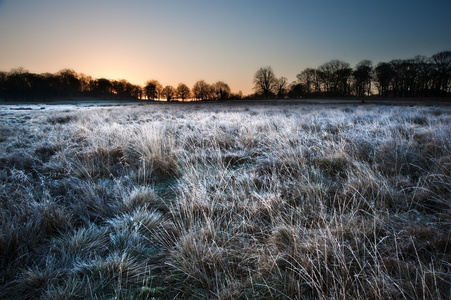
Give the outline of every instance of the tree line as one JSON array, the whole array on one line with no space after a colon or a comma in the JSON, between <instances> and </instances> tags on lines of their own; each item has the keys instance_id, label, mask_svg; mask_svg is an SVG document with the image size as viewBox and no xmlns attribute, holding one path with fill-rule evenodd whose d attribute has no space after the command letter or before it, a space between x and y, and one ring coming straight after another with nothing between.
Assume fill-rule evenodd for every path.
<instances>
[{"instance_id":1,"label":"tree line","mask_svg":"<svg viewBox=\"0 0 451 300\"><path fill-rule=\"evenodd\" d=\"M135 85L124 79L120 80L111 80L104 78L95 79L84 74L78 74L74 71L69 69L64 69L54 74L48 73L39 74L31 73L21 67L7 72L0 72L0 99L7 101L50 101L58 99L83 98L89 97L103 99L137 99L177 101L196 100L215 100L238 99L242 99L242 93L233 94L228 84L222 81L210 84L202 80L197 81L191 89L186 84L181 83L176 87L169 85L164 86L157 80L150 80L146 82L145 86Z\"/></svg>"},{"instance_id":2,"label":"tree line","mask_svg":"<svg viewBox=\"0 0 451 300\"><path fill-rule=\"evenodd\" d=\"M188 99L196 101L215 100L223 101L230 99L242 99L243 97L242 93L240 92L236 94L232 93L228 84L222 81L218 81L212 84L208 84L205 80L200 80L196 82L191 89L185 83L179 83L177 87L169 85L164 86L157 81L159 80L151 80L146 82L146 84L143 89L145 98L149 100L156 100L163 99L167 101L185 101Z\"/></svg>"},{"instance_id":3,"label":"tree line","mask_svg":"<svg viewBox=\"0 0 451 300\"><path fill-rule=\"evenodd\" d=\"M374 66L371 60L362 60L353 68L346 62L334 59L321 65L317 68L306 68L296 75L297 80L289 84L286 77L276 77L271 67L261 67L254 75L253 82L255 94L244 97L241 92L234 94L227 83L220 81L210 84L200 79L190 89L185 83L179 83L177 87L169 85L164 86L157 80L148 80L144 86L132 84L126 80L110 80L105 78L95 79L84 74L77 74L74 70L64 69L54 74L48 73L39 74L31 73L22 68L13 69L9 72L0 72L0 99L7 101L51 101L57 99L61 99L90 97L102 99L137 99L179 101L193 100L197 101L237 99L310 98L363 97L371 96L394 97L451 97L451 51L442 51L430 57L418 56L411 59L398 59L387 62L381 62Z\"/></svg>"},{"instance_id":4,"label":"tree line","mask_svg":"<svg viewBox=\"0 0 451 300\"><path fill-rule=\"evenodd\" d=\"M124 99L138 99L142 97L142 88L125 80L110 80L105 78L95 79L84 74L78 74L74 71L69 69L64 69L54 74L50 73L37 74L29 72L21 67L7 72L0 72L0 97L7 101L14 101L18 100L23 101L50 101L55 99L85 97Z\"/></svg>"},{"instance_id":5,"label":"tree line","mask_svg":"<svg viewBox=\"0 0 451 300\"><path fill-rule=\"evenodd\" d=\"M389 97L451 97L451 51L442 51L430 57L418 56L411 59L398 59L387 62L381 62L374 66L371 60L362 60L352 69L349 63L335 59L325 63L317 68L306 68L296 75L297 79L289 85L285 77L276 77L271 67L262 67L255 73L253 82L256 93L254 97L265 98L320 98L376 96Z\"/></svg>"}]
</instances>

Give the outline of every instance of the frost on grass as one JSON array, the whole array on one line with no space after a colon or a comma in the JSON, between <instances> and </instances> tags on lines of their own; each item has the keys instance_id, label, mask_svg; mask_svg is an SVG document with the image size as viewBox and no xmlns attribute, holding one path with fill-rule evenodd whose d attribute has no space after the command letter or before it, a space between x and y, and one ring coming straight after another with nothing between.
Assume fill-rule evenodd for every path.
<instances>
[{"instance_id":1,"label":"frost on grass","mask_svg":"<svg viewBox=\"0 0 451 300\"><path fill-rule=\"evenodd\" d=\"M161 105L82 109L67 111L40 110L3 112L0 128L0 298L84 299L123 298L158 299L176 298L343 299L449 299L451 288L450 200L451 196L451 110L447 107L287 105Z\"/></svg>"}]
</instances>

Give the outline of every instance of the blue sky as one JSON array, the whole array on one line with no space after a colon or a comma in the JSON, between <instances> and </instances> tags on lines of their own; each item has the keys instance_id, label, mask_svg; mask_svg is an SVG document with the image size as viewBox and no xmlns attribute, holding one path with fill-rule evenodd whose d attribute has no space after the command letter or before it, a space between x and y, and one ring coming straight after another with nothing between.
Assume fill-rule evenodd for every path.
<instances>
[{"instance_id":1,"label":"blue sky","mask_svg":"<svg viewBox=\"0 0 451 300\"><path fill-rule=\"evenodd\" d=\"M332 59L341 59L353 65L363 59L370 59L375 63L400 58L409 58L419 55L430 56L440 51L451 50L451 1L346 1L310 1L190 0L142 1L90 0L0 0L0 70L6 71L21 66L32 72L56 72L66 67L97 78L126 79L134 83L143 85L147 80L157 79L164 85L177 85L180 81L192 86L196 80L203 79L210 83L221 80L227 82L235 93L240 90L246 94L252 92L252 77L257 69L264 66L272 66L277 76L286 76L291 83L300 71L307 67L316 67Z\"/></svg>"}]
</instances>

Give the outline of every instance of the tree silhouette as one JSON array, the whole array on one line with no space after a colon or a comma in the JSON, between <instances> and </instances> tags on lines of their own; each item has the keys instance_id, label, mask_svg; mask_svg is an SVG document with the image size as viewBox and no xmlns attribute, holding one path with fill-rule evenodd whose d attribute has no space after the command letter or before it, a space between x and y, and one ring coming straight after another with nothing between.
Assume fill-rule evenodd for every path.
<instances>
[{"instance_id":1,"label":"tree silhouette","mask_svg":"<svg viewBox=\"0 0 451 300\"><path fill-rule=\"evenodd\" d=\"M286 77L281 77L277 79L275 87L275 93L279 99L284 98L287 91L288 83L287 83L288 81Z\"/></svg>"},{"instance_id":2,"label":"tree silhouette","mask_svg":"<svg viewBox=\"0 0 451 300\"><path fill-rule=\"evenodd\" d=\"M433 91L433 75L434 71L433 65L430 58L423 56L418 55L414 58L413 62L413 66L415 69L415 91L414 96L430 96Z\"/></svg>"},{"instance_id":3,"label":"tree silhouette","mask_svg":"<svg viewBox=\"0 0 451 300\"><path fill-rule=\"evenodd\" d=\"M176 90L176 96L183 101L188 98L190 97L190 90L188 86L182 83L179 83Z\"/></svg>"},{"instance_id":4,"label":"tree silhouette","mask_svg":"<svg viewBox=\"0 0 451 300\"><path fill-rule=\"evenodd\" d=\"M87 93L88 95L91 91L91 83L93 80L93 78L82 73L77 77L79 78L80 86L80 92L86 95Z\"/></svg>"},{"instance_id":5,"label":"tree silhouette","mask_svg":"<svg viewBox=\"0 0 451 300\"><path fill-rule=\"evenodd\" d=\"M441 95L445 95L450 92L451 76L451 51L444 51L436 54L431 57L432 62L433 62L435 67L436 73L435 87L437 94Z\"/></svg>"},{"instance_id":6,"label":"tree silhouette","mask_svg":"<svg viewBox=\"0 0 451 300\"><path fill-rule=\"evenodd\" d=\"M113 85L112 85L111 81L105 78L101 78L94 81L94 89L93 91L96 96L100 96L108 94L112 92Z\"/></svg>"},{"instance_id":7,"label":"tree silhouette","mask_svg":"<svg viewBox=\"0 0 451 300\"><path fill-rule=\"evenodd\" d=\"M161 94L162 86L157 80L151 80L147 82L145 87L144 88L144 92L147 99L152 100L160 99Z\"/></svg>"},{"instance_id":8,"label":"tree silhouette","mask_svg":"<svg viewBox=\"0 0 451 300\"><path fill-rule=\"evenodd\" d=\"M288 88L288 95L290 98L297 99L305 97L307 95L307 91L306 86L302 83L300 83L295 81L293 82L292 82Z\"/></svg>"},{"instance_id":9,"label":"tree silhouette","mask_svg":"<svg viewBox=\"0 0 451 300\"><path fill-rule=\"evenodd\" d=\"M345 96L349 95L349 79L353 70L350 67L349 63L344 62L339 60L332 60L324 64L319 67L319 72L322 84L325 88L325 92L330 96Z\"/></svg>"},{"instance_id":10,"label":"tree silhouette","mask_svg":"<svg viewBox=\"0 0 451 300\"><path fill-rule=\"evenodd\" d=\"M56 74L56 75L58 79L59 87L58 85L59 96L68 96L72 97L76 95L80 89L80 82L78 78L78 76L76 72L70 69L64 69L60 71Z\"/></svg>"},{"instance_id":11,"label":"tree silhouette","mask_svg":"<svg viewBox=\"0 0 451 300\"><path fill-rule=\"evenodd\" d=\"M269 99L270 96L274 94L274 89L276 88L277 84L277 79L271 67L267 66L268 67L263 67L261 68L255 73L253 81L254 85L254 90L258 93L259 93L263 95L265 99Z\"/></svg>"},{"instance_id":12,"label":"tree silhouette","mask_svg":"<svg viewBox=\"0 0 451 300\"><path fill-rule=\"evenodd\" d=\"M30 73L26 70L21 67L20 68L12 69L9 73L5 81L5 88L7 96L15 100L24 100L29 91L30 85L27 79Z\"/></svg>"},{"instance_id":13,"label":"tree silhouette","mask_svg":"<svg viewBox=\"0 0 451 300\"><path fill-rule=\"evenodd\" d=\"M119 80L112 81L112 92L120 97L126 97L126 96L128 93L128 85L129 83L125 80L123 79L118 81Z\"/></svg>"},{"instance_id":14,"label":"tree silhouette","mask_svg":"<svg viewBox=\"0 0 451 300\"><path fill-rule=\"evenodd\" d=\"M8 76L6 72L0 72L0 99L4 99L5 100L7 99L6 94L6 81L8 77L6 76Z\"/></svg>"},{"instance_id":15,"label":"tree silhouette","mask_svg":"<svg viewBox=\"0 0 451 300\"><path fill-rule=\"evenodd\" d=\"M357 64L352 74L354 80L355 90L355 94L357 97L361 97L365 95L371 95L371 85L373 77L373 72L372 61L368 60L363 60Z\"/></svg>"},{"instance_id":16,"label":"tree silhouette","mask_svg":"<svg viewBox=\"0 0 451 300\"><path fill-rule=\"evenodd\" d=\"M231 100L240 100L244 98L242 91L237 92L239 93L230 93L229 98Z\"/></svg>"},{"instance_id":17,"label":"tree silhouette","mask_svg":"<svg viewBox=\"0 0 451 300\"><path fill-rule=\"evenodd\" d=\"M212 85L212 89L216 97L216 99L218 99L222 101L228 99L231 93L231 90L229 86L225 83L221 81L218 81Z\"/></svg>"},{"instance_id":18,"label":"tree silhouette","mask_svg":"<svg viewBox=\"0 0 451 300\"><path fill-rule=\"evenodd\" d=\"M43 74L29 74L27 80L29 83L29 91L31 100L41 100L46 101L59 95L57 90L58 84L58 78L54 74L48 73Z\"/></svg>"},{"instance_id":19,"label":"tree silhouette","mask_svg":"<svg viewBox=\"0 0 451 300\"><path fill-rule=\"evenodd\" d=\"M379 95L384 96L388 96L390 85L392 81L394 76L394 72L391 65L390 64L385 62L381 62L376 66L375 71L376 86L378 87L379 91Z\"/></svg>"},{"instance_id":20,"label":"tree silhouette","mask_svg":"<svg viewBox=\"0 0 451 300\"><path fill-rule=\"evenodd\" d=\"M307 68L297 75L298 82L304 86L306 95L308 97L312 97L312 93L319 94L321 91L321 85L320 81L319 72L317 69L309 68Z\"/></svg>"},{"instance_id":21,"label":"tree silhouette","mask_svg":"<svg viewBox=\"0 0 451 300\"><path fill-rule=\"evenodd\" d=\"M162 90L162 96L166 98L168 102L172 100L175 94L175 90L173 86L167 85Z\"/></svg>"},{"instance_id":22,"label":"tree silhouette","mask_svg":"<svg viewBox=\"0 0 451 300\"><path fill-rule=\"evenodd\" d=\"M194 85L192 89L192 93L193 93L195 99L200 100L200 101L209 99L211 94L211 86L208 84L203 80L198 80Z\"/></svg>"},{"instance_id":23,"label":"tree silhouette","mask_svg":"<svg viewBox=\"0 0 451 300\"><path fill-rule=\"evenodd\" d=\"M379 96L388 97L451 97L451 51L443 51L428 57L418 55L410 59L397 59L386 62L379 62L375 68L370 60L362 60L352 69L348 63L338 60L332 60L323 64L317 68L307 68L296 75L297 80L288 86L286 77L277 78L270 66L260 68L254 75L253 83L254 94L245 98L258 97L268 99L272 97L282 98L288 95L293 98L318 97L344 97L353 96L358 97L371 96L373 87L378 88ZM53 74L49 73L37 74L31 73L23 68L17 68L7 72L0 72L0 98L6 101L45 101L56 99L72 98L77 96L119 99L140 99L144 96L148 99L153 100L160 99L162 95L170 101L177 98L183 101L191 96L198 100L217 99L221 100L230 99L243 99L242 93L233 94L226 83L219 81L211 85L202 80L196 82L191 90L181 82L176 89L170 86L163 87L157 80L147 81L144 87L132 84L126 80L111 80L104 78L95 79L83 74L78 74L70 69L65 69Z\"/></svg>"},{"instance_id":24,"label":"tree silhouette","mask_svg":"<svg viewBox=\"0 0 451 300\"><path fill-rule=\"evenodd\" d=\"M120 79L122 80L112 82L112 91L115 97L121 99L140 99L142 94L142 88L139 86L131 84L131 83L124 79Z\"/></svg>"}]
</instances>

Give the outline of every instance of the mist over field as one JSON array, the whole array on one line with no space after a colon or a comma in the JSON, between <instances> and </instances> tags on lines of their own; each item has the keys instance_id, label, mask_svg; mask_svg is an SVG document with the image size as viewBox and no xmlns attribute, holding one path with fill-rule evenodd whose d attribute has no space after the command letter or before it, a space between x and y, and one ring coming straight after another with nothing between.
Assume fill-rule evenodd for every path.
<instances>
[{"instance_id":1,"label":"mist over field","mask_svg":"<svg viewBox=\"0 0 451 300\"><path fill-rule=\"evenodd\" d=\"M218 299L450 299L451 293L451 107L447 105L365 105L358 103L317 104L284 101L261 103L164 103L99 106L3 105L0 111L0 299L161 299L188 298Z\"/></svg>"}]
</instances>

